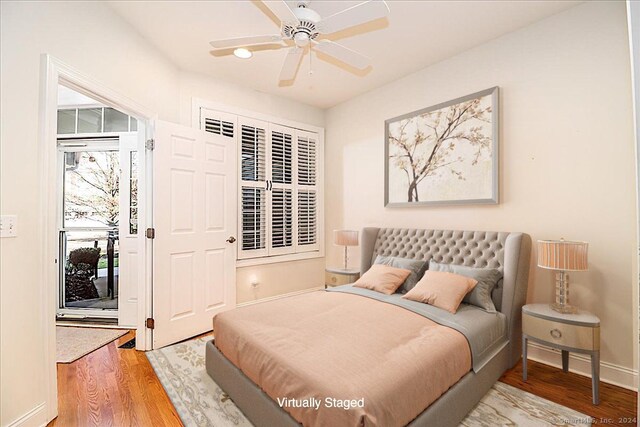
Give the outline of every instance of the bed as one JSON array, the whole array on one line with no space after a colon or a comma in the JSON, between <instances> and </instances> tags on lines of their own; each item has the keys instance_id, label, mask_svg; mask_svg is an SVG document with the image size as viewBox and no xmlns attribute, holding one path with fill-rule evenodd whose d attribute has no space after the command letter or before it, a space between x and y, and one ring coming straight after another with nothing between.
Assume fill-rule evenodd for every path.
<instances>
[{"instance_id":1,"label":"bed","mask_svg":"<svg viewBox=\"0 0 640 427\"><path fill-rule=\"evenodd\" d=\"M517 363L521 355L521 309L526 297L531 243L529 236L523 233L382 228L366 228L362 231L361 254L361 273L367 271L378 255L417 259L430 259L436 262L502 270L502 279L491 294L497 313L489 314L465 305L454 315L424 304L408 301L395 294L385 295L347 285L326 291L320 291L249 306L218 315L214 321L215 340L206 344L206 370L255 426L359 425L456 426L486 393L502 374ZM350 411L331 409L324 412L302 407L286 407L276 396L324 396L335 391L337 402L348 401L350 393L340 395L340 390L357 390ZM367 398L367 411L357 407L357 397ZM312 399L299 405L315 404Z\"/></svg>"}]
</instances>

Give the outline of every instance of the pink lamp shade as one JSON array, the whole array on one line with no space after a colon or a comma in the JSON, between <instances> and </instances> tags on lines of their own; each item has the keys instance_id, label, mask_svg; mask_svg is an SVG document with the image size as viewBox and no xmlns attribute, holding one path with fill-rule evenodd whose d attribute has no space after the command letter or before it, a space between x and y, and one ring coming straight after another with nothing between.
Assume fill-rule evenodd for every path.
<instances>
[{"instance_id":1,"label":"pink lamp shade","mask_svg":"<svg viewBox=\"0 0 640 427\"><path fill-rule=\"evenodd\" d=\"M359 235L358 231L350 230L334 230L334 244L340 246L357 246L359 242L358 235Z\"/></svg>"},{"instance_id":2,"label":"pink lamp shade","mask_svg":"<svg viewBox=\"0 0 640 427\"><path fill-rule=\"evenodd\" d=\"M538 259L537 263L539 267L547 269L566 271L583 271L588 269L588 243L584 242L576 242L561 240L540 240L537 242L538 248Z\"/></svg>"}]
</instances>

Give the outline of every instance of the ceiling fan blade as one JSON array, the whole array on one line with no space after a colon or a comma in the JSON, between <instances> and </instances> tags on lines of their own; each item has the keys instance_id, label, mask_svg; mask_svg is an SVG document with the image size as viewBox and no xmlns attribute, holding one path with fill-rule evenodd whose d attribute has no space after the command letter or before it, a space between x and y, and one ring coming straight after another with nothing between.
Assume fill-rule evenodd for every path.
<instances>
[{"instance_id":1,"label":"ceiling fan blade","mask_svg":"<svg viewBox=\"0 0 640 427\"><path fill-rule=\"evenodd\" d=\"M236 47L255 45L273 43L277 43L282 41L282 36L278 34L276 35L250 36L227 39L211 41L210 43L213 48L218 49L224 49Z\"/></svg>"},{"instance_id":2,"label":"ceiling fan blade","mask_svg":"<svg viewBox=\"0 0 640 427\"><path fill-rule=\"evenodd\" d=\"M315 43L314 49L338 60L346 64L362 70L368 67L371 63L371 59L339 44L328 40L322 40L322 41Z\"/></svg>"},{"instance_id":3,"label":"ceiling fan blade","mask_svg":"<svg viewBox=\"0 0 640 427\"><path fill-rule=\"evenodd\" d=\"M385 17L389 14L389 10L388 6L384 0L369 0L322 19L317 25L321 33L328 34L371 21L377 19Z\"/></svg>"},{"instance_id":4,"label":"ceiling fan blade","mask_svg":"<svg viewBox=\"0 0 640 427\"><path fill-rule=\"evenodd\" d=\"M305 49L297 47L292 47L288 52L286 57L279 77L280 81L287 81L292 80L295 78L299 65L304 54Z\"/></svg>"},{"instance_id":5,"label":"ceiling fan blade","mask_svg":"<svg viewBox=\"0 0 640 427\"><path fill-rule=\"evenodd\" d=\"M294 24L298 23L298 19L286 2L283 0L277 0L275 1L262 1L265 5L280 21Z\"/></svg>"}]
</instances>

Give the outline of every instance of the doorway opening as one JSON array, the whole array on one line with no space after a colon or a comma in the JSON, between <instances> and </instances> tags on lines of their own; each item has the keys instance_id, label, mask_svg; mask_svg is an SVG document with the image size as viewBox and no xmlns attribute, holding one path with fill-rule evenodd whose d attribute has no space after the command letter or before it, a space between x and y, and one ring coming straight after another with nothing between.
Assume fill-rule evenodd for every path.
<instances>
[{"instance_id":1,"label":"doorway opening","mask_svg":"<svg viewBox=\"0 0 640 427\"><path fill-rule=\"evenodd\" d=\"M137 197L135 233L129 232L126 240L122 228L123 221L119 218L117 243L113 237L113 266L115 270L116 248L118 261L118 280L116 286L114 273L114 300L117 295L117 326L113 323L106 328L101 325L94 326L85 322L80 325L97 329L135 329L135 350L151 350L153 331L147 327L146 319L152 316L152 258L153 240L145 238L147 227L151 224L152 208L152 183L151 179L153 156L151 152L153 125L156 113L118 93L96 80L80 73L47 53L41 57L39 165L41 169L40 184L41 199L39 209L42 220L42 254L39 267L44 296L41 308L46 357L43 365L45 397L44 408L47 420L53 420L58 414L57 371L57 318L60 314L61 268L68 260L61 257L60 231L63 227L63 167L66 155L60 152L73 145L86 145L86 147L76 147L78 151L99 152L98 143L109 143L108 138L117 136L120 166L127 147L123 142L125 133L136 132L136 143L129 148L138 154L128 154L137 161L134 185ZM94 280L101 277L99 261L97 274L82 266ZM110 125L116 123L124 124L123 115L128 121L127 131ZM119 178L120 184L131 180L122 173ZM84 242L85 246L95 248L95 236L93 242ZM107 313L110 321L115 323L114 313ZM125 203L120 202L120 214L125 211ZM75 168L75 155L72 163L68 154L70 165ZM79 317L88 318L85 311ZM64 112L58 110L74 110Z\"/></svg>"},{"instance_id":2,"label":"doorway opening","mask_svg":"<svg viewBox=\"0 0 640 427\"><path fill-rule=\"evenodd\" d=\"M112 322L124 326L136 326L137 308L138 232L138 122L135 118L64 86L59 84L57 118L57 219L59 240L58 287L58 303L56 317L60 320Z\"/></svg>"}]
</instances>

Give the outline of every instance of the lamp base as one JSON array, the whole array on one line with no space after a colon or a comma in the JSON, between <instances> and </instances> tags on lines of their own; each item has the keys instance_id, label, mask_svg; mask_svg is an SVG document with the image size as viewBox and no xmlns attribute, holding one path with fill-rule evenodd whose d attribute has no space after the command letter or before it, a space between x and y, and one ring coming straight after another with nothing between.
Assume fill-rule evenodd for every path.
<instances>
[{"instance_id":1,"label":"lamp base","mask_svg":"<svg viewBox=\"0 0 640 427\"><path fill-rule=\"evenodd\" d=\"M565 314L576 314L577 312L577 308L571 305L565 304L554 303L549 305L552 310Z\"/></svg>"},{"instance_id":2,"label":"lamp base","mask_svg":"<svg viewBox=\"0 0 640 427\"><path fill-rule=\"evenodd\" d=\"M555 303L550 304L550 308L560 313L569 314L573 314L577 313L577 308L569 304L569 276L563 271L559 271L556 275L556 299Z\"/></svg>"},{"instance_id":3,"label":"lamp base","mask_svg":"<svg viewBox=\"0 0 640 427\"><path fill-rule=\"evenodd\" d=\"M348 248L345 244L344 249L344 270L347 270L348 263L348 259L347 254L348 256L347 250Z\"/></svg>"}]
</instances>

